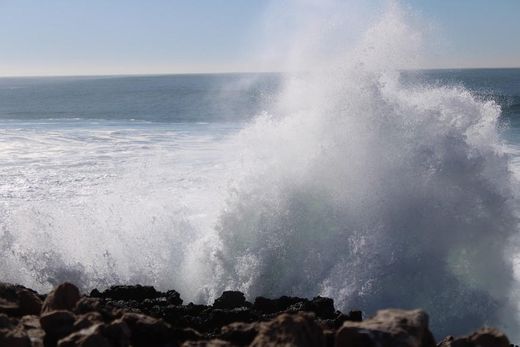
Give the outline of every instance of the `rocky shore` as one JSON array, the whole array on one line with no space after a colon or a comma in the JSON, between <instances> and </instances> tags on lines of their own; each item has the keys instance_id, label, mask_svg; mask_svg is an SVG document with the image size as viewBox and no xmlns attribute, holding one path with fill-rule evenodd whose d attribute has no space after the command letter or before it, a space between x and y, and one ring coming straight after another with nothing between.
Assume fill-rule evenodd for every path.
<instances>
[{"instance_id":1,"label":"rocky shore","mask_svg":"<svg viewBox=\"0 0 520 347\"><path fill-rule=\"evenodd\" d=\"M437 344L428 328L428 315L420 310L403 310L391 309L379 311L374 317L365 318L360 310L343 313L336 310L332 299L321 297L310 299L283 296L276 299L257 297L253 303L246 301L244 294L236 291L226 291L210 306L190 303L185 304L176 290L160 292L149 286L114 286L102 292L95 289L88 295L82 295L76 286L65 282L45 296L22 286L4 283L0 283L0 346L27 347L57 346L61 347L160 346L310 346L339 346L358 347L362 346L443 347L507 347L512 346L504 334L495 329L483 328L470 335L462 337L447 337Z\"/></svg>"}]
</instances>

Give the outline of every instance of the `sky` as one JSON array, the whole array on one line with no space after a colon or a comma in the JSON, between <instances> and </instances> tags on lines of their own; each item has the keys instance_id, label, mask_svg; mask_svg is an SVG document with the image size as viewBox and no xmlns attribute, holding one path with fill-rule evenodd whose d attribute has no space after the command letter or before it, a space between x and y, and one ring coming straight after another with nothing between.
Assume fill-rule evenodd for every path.
<instances>
[{"instance_id":1,"label":"sky","mask_svg":"<svg viewBox=\"0 0 520 347\"><path fill-rule=\"evenodd\" d=\"M0 76L82 75L228 72L277 70L276 59L259 59L267 52L283 55L286 34L290 32L300 12L294 10L294 3L307 4L316 0L112 0L0 0ZM436 49L430 60L426 60L424 68L495 67L520 67L520 0L402 0L435 34ZM345 1L365 7L359 13L375 14L386 0ZM274 7L282 11L287 23L274 29L269 27ZM280 6L285 1L293 5Z\"/></svg>"}]
</instances>

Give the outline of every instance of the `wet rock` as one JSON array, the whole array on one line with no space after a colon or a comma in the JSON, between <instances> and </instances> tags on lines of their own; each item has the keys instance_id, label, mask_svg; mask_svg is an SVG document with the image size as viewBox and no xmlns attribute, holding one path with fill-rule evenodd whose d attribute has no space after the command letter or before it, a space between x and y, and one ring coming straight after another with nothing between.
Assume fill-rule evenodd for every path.
<instances>
[{"instance_id":1,"label":"wet rock","mask_svg":"<svg viewBox=\"0 0 520 347\"><path fill-rule=\"evenodd\" d=\"M335 311L333 299L319 296L312 299L311 304L311 309L319 318L325 319L334 318L335 314Z\"/></svg>"},{"instance_id":2,"label":"wet rock","mask_svg":"<svg viewBox=\"0 0 520 347\"><path fill-rule=\"evenodd\" d=\"M159 297L160 293L156 291L153 286L131 285L119 285L115 286L112 286L103 292L101 294L99 291L95 292L91 292L91 297L109 298L115 300L130 301L128 300L142 301L146 299L153 299Z\"/></svg>"},{"instance_id":3,"label":"wet rock","mask_svg":"<svg viewBox=\"0 0 520 347\"><path fill-rule=\"evenodd\" d=\"M82 315L78 317L77 318L73 325L72 330L74 332L81 330L86 329L94 325L101 323L103 323L103 318L101 314L97 312L89 312L87 313Z\"/></svg>"},{"instance_id":4,"label":"wet rock","mask_svg":"<svg viewBox=\"0 0 520 347\"><path fill-rule=\"evenodd\" d=\"M507 337L501 332L495 329L491 328L482 328L472 334L468 336L457 338L450 336L446 338L439 343L438 347L509 347L510 343Z\"/></svg>"},{"instance_id":5,"label":"wet rock","mask_svg":"<svg viewBox=\"0 0 520 347\"><path fill-rule=\"evenodd\" d=\"M208 313L207 318L202 321L200 328L207 330L219 329L224 326L230 324L234 322L252 322L258 319L251 310L247 308L242 307L229 310L216 309L212 310Z\"/></svg>"},{"instance_id":6,"label":"wet rock","mask_svg":"<svg viewBox=\"0 0 520 347\"><path fill-rule=\"evenodd\" d=\"M343 346L361 346L374 347L378 346L385 347L401 346L402 347L435 347L436 345L432 335L429 330L428 325L428 315L424 312L420 310L413 310L409 311L403 310L390 309L378 311L376 315L372 318L363 322L358 322L346 321L336 334L335 343L336 347Z\"/></svg>"},{"instance_id":7,"label":"wet rock","mask_svg":"<svg viewBox=\"0 0 520 347\"><path fill-rule=\"evenodd\" d=\"M80 315L85 314L91 312L96 312L102 315L104 321L109 321L115 318L119 318L123 313L119 310L114 308L107 305L102 299L96 298L82 297L77 303L73 311L76 314Z\"/></svg>"},{"instance_id":8,"label":"wet rock","mask_svg":"<svg viewBox=\"0 0 520 347\"><path fill-rule=\"evenodd\" d=\"M11 318L6 314L4 313L0 313L0 329L8 328L12 328L17 325L17 321Z\"/></svg>"},{"instance_id":9,"label":"wet rock","mask_svg":"<svg viewBox=\"0 0 520 347\"><path fill-rule=\"evenodd\" d=\"M102 334L103 330L103 324L97 324L90 327L76 332L64 338L59 340L57 346L60 347L111 347L109 340Z\"/></svg>"},{"instance_id":10,"label":"wet rock","mask_svg":"<svg viewBox=\"0 0 520 347\"><path fill-rule=\"evenodd\" d=\"M233 347L233 345L226 341L221 340L217 339L212 339L214 340L204 341L188 341L182 344L181 347Z\"/></svg>"},{"instance_id":11,"label":"wet rock","mask_svg":"<svg viewBox=\"0 0 520 347\"><path fill-rule=\"evenodd\" d=\"M314 315L306 313L294 314L296 315L286 314L281 314L273 320L269 322L263 322L259 324L259 330L258 334L250 345L251 347L270 346L277 346L314 347L326 346L326 341L321 329L314 320Z\"/></svg>"},{"instance_id":12,"label":"wet rock","mask_svg":"<svg viewBox=\"0 0 520 347\"><path fill-rule=\"evenodd\" d=\"M34 315L28 315L30 316L25 316L20 320L20 324L24 330L27 334L31 342L31 347L44 347L44 342L45 332L42 328L40 322L39 317Z\"/></svg>"},{"instance_id":13,"label":"wet rock","mask_svg":"<svg viewBox=\"0 0 520 347\"><path fill-rule=\"evenodd\" d=\"M4 313L13 316L18 316L39 314L42 306L42 302L38 294L34 291L19 285L14 285L0 282L0 313Z\"/></svg>"},{"instance_id":14,"label":"wet rock","mask_svg":"<svg viewBox=\"0 0 520 347\"><path fill-rule=\"evenodd\" d=\"M243 346L248 345L253 341L258 334L259 330L259 325L256 323L244 323L236 322L238 323L233 323L226 326L222 327L219 337L219 339L227 341L235 345L239 345Z\"/></svg>"},{"instance_id":15,"label":"wet rock","mask_svg":"<svg viewBox=\"0 0 520 347\"><path fill-rule=\"evenodd\" d=\"M275 313L281 312L286 310L290 307L298 303L305 303L309 301L306 299L294 297L283 296L277 299L271 299L263 297L257 297L254 302L253 308L258 311L266 314Z\"/></svg>"},{"instance_id":16,"label":"wet rock","mask_svg":"<svg viewBox=\"0 0 520 347\"><path fill-rule=\"evenodd\" d=\"M224 291L220 297L215 300L213 307L219 309L232 309L246 306L246 301L245 297L243 293L238 291Z\"/></svg>"},{"instance_id":17,"label":"wet rock","mask_svg":"<svg viewBox=\"0 0 520 347\"><path fill-rule=\"evenodd\" d=\"M0 329L0 346L19 347L31 347L31 341L27 334L22 327L19 326L14 329L7 329L9 328Z\"/></svg>"},{"instance_id":18,"label":"wet rock","mask_svg":"<svg viewBox=\"0 0 520 347\"><path fill-rule=\"evenodd\" d=\"M167 343L170 339L171 335L170 326L161 319L153 318L145 315L134 313L125 313L121 319L123 321L127 324L131 332L131 342L133 346L160 346Z\"/></svg>"},{"instance_id":19,"label":"wet rock","mask_svg":"<svg viewBox=\"0 0 520 347\"><path fill-rule=\"evenodd\" d=\"M165 296L168 302L173 305L182 305L183 301L180 296L180 295L177 291L173 290L170 290L165 293Z\"/></svg>"},{"instance_id":20,"label":"wet rock","mask_svg":"<svg viewBox=\"0 0 520 347\"><path fill-rule=\"evenodd\" d=\"M103 335L108 339L113 346L120 347L127 347L130 343L131 333L130 329L127 324L123 320L119 319L114 321L106 326L103 331Z\"/></svg>"},{"instance_id":21,"label":"wet rock","mask_svg":"<svg viewBox=\"0 0 520 347\"><path fill-rule=\"evenodd\" d=\"M43 304L42 309L42 313L49 312L55 310L67 310L72 311L75 307L80 298L80 293L78 288L74 285L70 283L66 282L61 284L48 294Z\"/></svg>"},{"instance_id":22,"label":"wet rock","mask_svg":"<svg viewBox=\"0 0 520 347\"><path fill-rule=\"evenodd\" d=\"M40 319L40 323L42 328L46 333L45 340L50 342L52 341L56 341L72 332L72 330L75 320L75 315L69 311L63 310L56 310L54 311L48 312L41 315Z\"/></svg>"}]
</instances>

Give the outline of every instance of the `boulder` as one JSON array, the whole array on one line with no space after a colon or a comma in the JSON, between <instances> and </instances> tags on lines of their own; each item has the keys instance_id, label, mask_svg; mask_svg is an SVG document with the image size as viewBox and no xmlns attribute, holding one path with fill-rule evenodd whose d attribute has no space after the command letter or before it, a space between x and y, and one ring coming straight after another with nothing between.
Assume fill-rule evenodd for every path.
<instances>
[{"instance_id":1,"label":"boulder","mask_svg":"<svg viewBox=\"0 0 520 347\"><path fill-rule=\"evenodd\" d=\"M102 323L103 323L103 318L101 314L97 312L88 312L88 313L78 316L76 320L73 325L72 330L74 332L89 328L90 327L97 324Z\"/></svg>"},{"instance_id":2,"label":"boulder","mask_svg":"<svg viewBox=\"0 0 520 347\"><path fill-rule=\"evenodd\" d=\"M56 341L72 332L72 330L75 320L75 315L69 311L63 310L57 310L48 312L41 315L40 319L40 323L42 328L46 333L45 338L46 341Z\"/></svg>"},{"instance_id":3,"label":"boulder","mask_svg":"<svg viewBox=\"0 0 520 347\"><path fill-rule=\"evenodd\" d=\"M22 286L5 283L0 283L0 313L5 313L11 316L16 316L20 317L26 315L32 315L41 313L42 301L36 292Z\"/></svg>"},{"instance_id":4,"label":"boulder","mask_svg":"<svg viewBox=\"0 0 520 347\"><path fill-rule=\"evenodd\" d=\"M464 337L456 338L449 336L439 343L438 347L509 347L510 343L507 337L501 332L495 329L491 328L482 328L475 332L470 335Z\"/></svg>"},{"instance_id":5,"label":"boulder","mask_svg":"<svg viewBox=\"0 0 520 347\"><path fill-rule=\"evenodd\" d=\"M254 302L253 307L256 310L265 314L276 313L281 312L286 310L290 307L298 303L306 303L310 301L304 298L283 296L277 299L271 299L263 297L257 297Z\"/></svg>"},{"instance_id":6,"label":"boulder","mask_svg":"<svg viewBox=\"0 0 520 347\"><path fill-rule=\"evenodd\" d=\"M126 313L122 316L121 320L127 324L131 332L131 344L136 347L143 346L160 346L171 340L171 327L161 319L157 319L146 315L134 313Z\"/></svg>"},{"instance_id":7,"label":"boulder","mask_svg":"<svg viewBox=\"0 0 520 347\"><path fill-rule=\"evenodd\" d=\"M230 309L242 307L246 306L246 301L245 297L243 293L238 291L224 291L220 297L216 299L213 305L213 308L222 309Z\"/></svg>"},{"instance_id":8,"label":"boulder","mask_svg":"<svg viewBox=\"0 0 520 347\"><path fill-rule=\"evenodd\" d=\"M27 334L22 327L19 326L14 329L0 329L0 346L17 347L31 347L31 341Z\"/></svg>"},{"instance_id":9,"label":"boulder","mask_svg":"<svg viewBox=\"0 0 520 347\"><path fill-rule=\"evenodd\" d=\"M125 347L130 345L131 331L127 324L123 320L119 319L112 322L105 327L103 331L103 335L108 339L112 346L121 347Z\"/></svg>"},{"instance_id":10,"label":"boulder","mask_svg":"<svg viewBox=\"0 0 520 347\"><path fill-rule=\"evenodd\" d=\"M21 318L20 324L23 328L27 334L31 342L31 347L43 347L44 345L45 332L42 328L40 322L39 317L34 315L29 315Z\"/></svg>"},{"instance_id":11,"label":"boulder","mask_svg":"<svg viewBox=\"0 0 520 347\"><path fill-rule=\"evenodd\" d=\"M219 337L219 339L227 341L235 345L249 345L255 338L258 334L259 330L259 325L256 323L246 323L236 322L222 327Z\"/></svg>"},{"instance_id":12,"label":"boulder","mask_svg":"<svg viewBox=\"0 0 520 347\"><path fill-rule=\"evenodd\" d=\"M102 334L103 330L103 324L97 324L88 328L78 331L59 340L57 346L60 347L111 347L109 340Z\"/></svg>"},{"instance_id":13,"label":"boulder","mask_svg":"<svg viewBox=\"0 0 520 347\"><path fill-rule=\"evenodd\" d=\"M396 346L405 347L437 347L428 326L428 315L421 310L404 310L390 309L378 311L376 315L372 318L363 322L358 322L346 321L336 334L335 343L337 347L343 346L390 347Z\"/></svg>"},{"instance_id":14,"label":"boulder","mask_svg":"<svg viewBox=\"0 0 520 347\"><path fill-rule=\"evenodd\" d=\"M294 314L294 315L283 313L271 321L259 323L258 334L249 346L253 347L284 346L288 347L292 346L297 347L325 347L326 341L322 331L315 321L313 314L305 313Z\"/></svg>"},{"instance_id":15,"label":"boulder","mask_svg":"<svg viewBox=\"0 0 520 347\"><path fill-rule=\"evenodd\" d=\"M74 285L70 283L66 282L61 284L48 294L43 304L42 309L42 313L49 312L55 310L67 310L72 311L75 307L80 298L80 293L78 288Z\"/></svg>"},{"instance_id":16,"label":"boulder","mask_svg":"<svg viewBox=\"0 0 520 347\"><path fill-rule=\"evenodd\" d=\"M214 340L205 341L207 340L199 341L188 341L182 344L181 347L235 347L235 346L226 341L221 340L217 339L212 339Z\"/></svg>"},{"instance_id":17,"label":"boulder","mask_svg":"<svg viewBox=\"0 0 520 347\"><path fill-rule=\"evenodd\" d=\"M130 301L128 300L142 301L146 299L153 299L159 297L160 293L156 291L153 286L131 285L115 285L117 286L112 286L103 292L101 293L96 290L91 292L91 297L109 298L113 300L117 300Z\"/></svg>"}]
</instances>

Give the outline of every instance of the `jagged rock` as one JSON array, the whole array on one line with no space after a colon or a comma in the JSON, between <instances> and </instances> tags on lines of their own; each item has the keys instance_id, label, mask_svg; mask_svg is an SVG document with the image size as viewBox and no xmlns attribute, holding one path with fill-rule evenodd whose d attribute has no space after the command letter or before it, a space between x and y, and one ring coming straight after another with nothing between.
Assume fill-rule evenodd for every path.
<instances>
[{"instance_id":1,"label":"jagged rock","mask_svg":"<svg viewBox=\"0 0 520 347\"><path fill-rule=\"evenodd\" d=\"M165 293L165 296L170 304L175 305L182 305L183 301L180 296L180 295L177 291L173 290L170 290Z\"/></svg>"},{"instance_id":2,"label":"jagged rock","mask_svg":"<svg viewBox=\"0 0 520 347\"><path fill-rule=\"evenodd\" d=\"M315 321L313 314L306 313L292 314L281 314L273 320L269 322L263 322L259 324L259 330L258 334L253 341L250 346L255 347L279 346L282 345L288 347L292 346L297 347L318 347L325 346L326 341L322 331Z\"/></svg>"},{"instance_id":3,"label":"jagged rock","mask_svg":"<svg viewBox=\"0 0 520 347\"><path fill-rule=\"evenodd\" d=\"M168 342L171 336L170 326L161 319L153 318L145 315L134 313L125 313L120 320L124 321L127 324L131 332L131 342L133 346L160 346Z\"/></svg>"},{"instance_id":4,"label":"jagged rock","mask_svg":"<svg viewBox=\"0 0 520 347\"><path fill-rule=\"evenodd\" d=\"M254 340L257 335L259 331L259 325L256 323L244 323L236 322L222 327L219 337L219 339L224 340L236 345L248 345Z\"/></svg>"},{"instance_id":5,"label":"jagged rock","mask_svg":"<svg viewBox=\"0 0 520 347\"><path fill-rule=\"evenodd\" d=\"M187 341L196 341L203 340L204 336L197 331L193 329L189 328L181 329L177 328L173 328L175 329L172 329L172 333L175 338L176 341L180 343Z\"/></svg>"},{"instance_id":6,"label":"jagged rock","mask_svg":"<svg viewBox=\"0 0 520 347\"><path fill-rule=\"evenodd\" d=\"M509 347L510 343L507 337L501 332L495 329L491 328L482 328L472 334L468 336L457 338L450 336L446 338L439 343L438 347Z\"/></svg>"},{"instance_id":7,"label":"jagged rock","mask_svg":"<svg viewBox=\"0 0 520 347\"><path fill-rule=\"evenodd\" d=\"M207 318L202 321L202 325L199 327L207 330L220 329L222 326L230 324L234 322L251 322L257 320L257 318L251 310L243 307L242 308L228 309L230 310L216 309L212 310L208 313ZM205 318L204 316L200 318Z\"/></svg>"},{"instance_id":8,"label":"jagged rock","mask_svg":"<svg viewBox=\"0 0 520 347\"><path fill-rule=\"evenodd\" d=\"M72 330L74 332L82 330L90 327L96 324L103 323L103 318L101 314L97 312L89 312L87 313L82 315L78 317L77 318L73 325Z\"/></svg>"},{"instance_id":9,"label":"jagged rock","mask_svg":"<svg viewBox=\"0 0 520 347\"><path fill-rule=\"evenodd\" d=\"M119 319L112 322L105 327L103 331L103 335L108 339L113 346L120 347L127 347L130 343L131 333L130 329L124 320Z\"/></svg>"},{"instance_id":10,"label":"jagged rock","mask_svg":"<svg viewBox=\"0 0 520 347\"><path fill-rule=\"evenodd\" d=\"M325 319L329 318L333 318L335 316L335 312L334 303L333 299L319 296L317 296L311 300L312 308L312 312L313 312L319 317Z\"/></svg>"},{"instance_id":11,"label":"jagged rock","mask_svg":"<svg viewBox=\"0 0 520 347\"><path fill-rule=\"evenodd\" d=\"M0 329L8 328L12 328L17 325L17 321L12 318L10 318L7 314L3 313L0 313Z\"/></svg>"},{"instance_id":12,"label":"jagged rock","mask_svg":"<svg viewBox=\"0 0 520 347\"><path fill-rule=\"evenodd\" d=\"M242 307L246 306L246 301L245 297L243 293L239 291L224 291L220 297L215 300L213 307L219 309L230 309Z\"/></svg>"},{"instance_id":13,"label":"jagged rock","mask_svg":"<svg viewBox=\"0 0 520 347\"><path fill-rule=\"evenodd\" d=\"M226 341L221 340L217 339L212 339L214 340L204 341L188 341L182 344L181 347L233 347L233 345Z\"/></svg>"},{"instance_id":14,"label":"jagged rock","mask_svg":"<svg viewBox=\"0 0 520 347\"><path fill-rule=\"evenodd\" d=\"M256 310L266 314L281 312L286 310L290 307L298 303L305 303L310 301L303 298L283 296L277 299L271 299L263 297L257 297L254 302L253 307Z\"/></svg>"},{"instance_id":15,"label":"jagged rock","mask_svg":"<svg viewBox=\"0 0 520 347\"><path fill-rule=\"evenodd\" d=\"M49 312L55 310L67 310L72 311L75 307L80 298L80 293L78 288L74 285L70 283L66 282L61 284L48 294L43 304L42 309L42 313Z\"/></svg>"},{"instance_id":16,"label":"jagged rock","mask_svg":"<svg viewBox=\"0 0 520 347\"><path fill-rule=\"evenodd\" d=\"M23 328L27 334L31 342L31 347L44 347L44 342L45 332L42 328L40 322L39 317L34 315L23 316L19 323Z\"/></svg>"},{"instance_id":17,"label":"jagged rock","mask_svg":"<svg viewBox=\"0 0 520 347\"><path fill-rule=\"evenodd\" d=\"M69 311L63 310L55 310L47 313L43 313L40 318L40 322L42 329L46 332L45 339L47 341L56 341L72 332L72 330L75 320L75 315Z\"/></svg>"},{"instance_id":18,"label":"jagged rock","mask_svg":"<svg viewBox=\"0 0 520 347\"><path fill-rule=\"evenodd\" d=\"M346 321L336 334L335 343L337 347L343 346L392 347L396 346L405 347L435 347L436 345L432 335L428 328L428 315L421 310L413 310L409 311L393 309L378 311L376 315L372 318L363 322L358 322Z\"/></svg>"},{"instance_id":19,"label":"jagged rock","mask_svg":"<svg viewBox=\"0 0 520 347\"><path fill-rule=\"evenodd\" d=\"M99 291L91 292L91 297L109 298L113 300L119 300L130 301L128 300L142 301L146 299L153 299L159 297L160 293L156 291L153 286L131 285L115 285L117 286L112 286L103 292L101 294Z\"/></svg>"},{"instance_id":20,"label":"jagged rock","mask_svg":"<svg viewBox=\"0 0 520 347\"><path fill-rule=\"evenodd\" d=\"M102 315L104 321L109 321L115 318L119 318L122 314L121 310L110 307L105 304L102 299L96 298L82 297L77 303L73 311L76 314L80 315L85 314L91 312L96 312Z\"/></svg>"},{"instance_id":21,"label":"jagged rock","mask_svg":"<svg viewBox=\"0 0 520 347\"><path fill-rule=\"evenodd\" d=\"M102 334L103 330L103 324L97 324L88 328L78 331L63 338L59 340L57 346L60 347L111 347L109 340Z\"/></svg>"},{"instance_id":22,"label":"jagged rock","mask_svg":"<svg viewBox=\"0 0 520 347\"><path fill-rule=\"evenodd\" d=\"M11 316L19 316L39 314L41 310L42 304L41 300L36 292L22 286L5 283L0 283L0 313L5 313Z\"/></svg>"},{"instance_id":23,"label":"jagged rock","mask_svg":"<svg viewBox=\"0 0 520 347\"><path fill-rule=\"evenodd\" d=\"M31 341L27 334L20 325L12 330L8 328L0 329L0 346L17 347L31 347Z\"/></svg>"}]
</instances>

